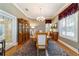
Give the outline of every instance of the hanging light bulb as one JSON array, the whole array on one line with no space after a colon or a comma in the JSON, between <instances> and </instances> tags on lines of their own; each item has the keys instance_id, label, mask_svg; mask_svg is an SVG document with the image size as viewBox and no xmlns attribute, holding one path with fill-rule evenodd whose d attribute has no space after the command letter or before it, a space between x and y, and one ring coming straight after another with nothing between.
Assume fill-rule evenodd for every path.
<instances>
[{"instance_id":1,"label":"hanging light bulb","mask_svg":"<svg viewBox=\"0 0 79 59\"><path fill-rule=\"evenodd\" d=\"M42 16L36 18L38 19L36 20L40 21L44 21L46 19Z\"/></svg>"}]
</instances>

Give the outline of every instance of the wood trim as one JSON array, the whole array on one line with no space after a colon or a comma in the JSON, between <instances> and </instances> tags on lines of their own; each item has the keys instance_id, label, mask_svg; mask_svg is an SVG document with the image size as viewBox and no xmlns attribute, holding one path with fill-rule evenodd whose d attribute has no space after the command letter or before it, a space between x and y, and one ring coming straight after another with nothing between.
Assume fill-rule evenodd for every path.
<instances>
[{"instance_id":1,"label":"wood trim","mask_svg":"<svg viewBox=\"0 0 79 59\"><path fill-rule=\"evenodd\" d=\"M58 38L58 42L63 45L66 49L71 51L70 55L71 54L72 55L78 56L79 54L78 50L66 43L59 39ZM72 54L72 53L73 53L74 54Z\"/></svg>"},{"instance_id":2,"label":"wood trim","mask_svg":"<svg viewBox=\"0 0 79 59\"><path fill-rule=\"evenodd\" d=\"M52 19L45 19L45 24L50 23L52 23Z\"/></svg>"}]
</instances>

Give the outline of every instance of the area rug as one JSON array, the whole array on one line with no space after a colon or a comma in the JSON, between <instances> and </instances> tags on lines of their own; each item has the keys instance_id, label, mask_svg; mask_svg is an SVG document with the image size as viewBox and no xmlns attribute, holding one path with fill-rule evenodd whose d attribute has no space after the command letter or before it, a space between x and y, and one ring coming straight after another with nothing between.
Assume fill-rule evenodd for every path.
<instances>
[{"instance_id":1,"label":"area rug","mask_svg":"<svg viewBox=\"0 0 79 59\"><path fill-rule=\"evenodd\" d=\"M36 47L35 42L34 43L31 39L28 45L26 44L24 44L22 48L18 49L17 50L13 55L14 56L46 56L46 51L44 50L40 50L38 54L37 55L37 51ZM62 50L61 46L60 48L57 43L51 40L48 40L48 49L47 50L48 56L69 56L64 50L63 48Z\"/></svg>"},{"instance_id":2,"label":"area rug","mask_svg":"<svg viewBox=\"0 0 79 59\"><path fill-rule=\"evenodd\" d=\"M59 47L59 46L55 41L49 40L48 45L48 55L51 56L69 56L69 54L65 52L65 50L63 48Z\"/></svg>"}]
</instances>

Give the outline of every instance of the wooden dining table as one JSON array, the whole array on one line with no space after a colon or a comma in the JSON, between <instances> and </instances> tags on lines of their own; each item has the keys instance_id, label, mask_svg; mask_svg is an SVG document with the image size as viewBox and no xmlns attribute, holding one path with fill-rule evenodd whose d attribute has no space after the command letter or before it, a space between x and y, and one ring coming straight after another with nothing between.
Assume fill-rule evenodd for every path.
<instances>
[{"instance_id":1,"label":"wooden dining table","mask_svg":"<svg viewBox=\"0 0 79 59\"><path fill-rule=\"evenodd\" d=\"M35 36L33 36L31 37L32 41L36 42L37 41L37 37ZM49 36L47 36L48 41L50 39L52 38Z\"/></svg>"}]
</instances>

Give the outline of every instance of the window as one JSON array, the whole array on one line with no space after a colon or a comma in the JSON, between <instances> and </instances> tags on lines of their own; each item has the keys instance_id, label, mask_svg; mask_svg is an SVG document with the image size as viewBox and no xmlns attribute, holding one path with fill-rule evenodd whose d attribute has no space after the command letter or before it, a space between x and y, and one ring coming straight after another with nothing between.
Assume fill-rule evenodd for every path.
<instances>
[{"instance_id":1,"label":"window","mask_svg":"<svg viewBox=\"0 0 79 59\"><path fill-rule=\"evenodd\" d=\"M62 36L66 35L65 29L66 31L65 27L66 29L65 24L65 18L64 18L60 21L59 22L59 30L60 36Z\"/></svg>"},{"instance_id":2,"label":"window","mask_svg":"<svg viewBox=\"0 0 79 59\"><path fill-rule=\"evenodd\" d=\"M51 24L49 23L47 23L46 26L46 32L49 32L51 28Z\"/></svg>"},{"instance_id":3,"label":"window","mask_svg":"<svg viewBox=\"0 0 79 59\"><path fill-rule=\"evenodd\" d=\"M77 16L75 12L74 14L73 14L61 19L59 22L59 26L58 24L59 30L59 35L62 37L67 38L76 42L77 42L76 38L77 40L77 25L78 27L77 22L77 17L76 19Z\"/></svg>"},{"instance_id":4,"label":"window","mask_svg":"<svg viewBox=\"0 0 79 59\"><path fill-rule=\"evenodd\" d=\"M65 18L63 18L62 21L62 30L61 28L62 33L60 34L65 35Z\"/></svg>"},{"instance_id":5,"label":"window","mask_svg":"<svg viewBox=\"0 0 79 59\"><path fill-rule=\"evenodd\" d=\"M75 15L73 14L67 17L66 18L66 35L69 36L74 37L74 33L75 23L75 18L74 20L75 16L74 18Z\"/></svg>"}]
</instances>

